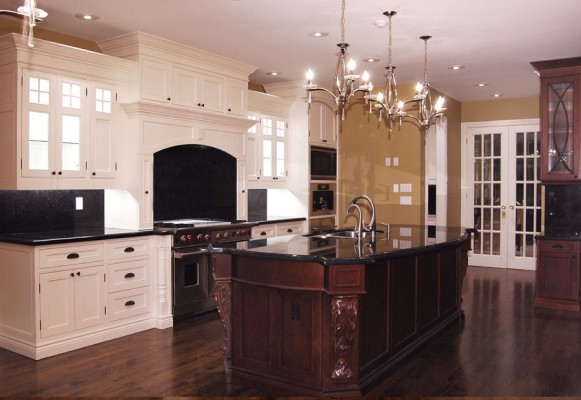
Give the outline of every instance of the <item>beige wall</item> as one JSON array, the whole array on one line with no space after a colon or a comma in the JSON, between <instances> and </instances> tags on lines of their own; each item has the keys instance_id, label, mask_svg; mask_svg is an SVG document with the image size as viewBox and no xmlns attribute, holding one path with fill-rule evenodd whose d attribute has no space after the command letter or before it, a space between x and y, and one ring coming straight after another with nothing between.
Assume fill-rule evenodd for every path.
<instances>
[{"instance_id":1,"label":"beige wall","mask_svg":"<svg viewBox=\"0 0 581 400\"><path fill-rule=\"evenodd\" d=\"M54 42L85 49L96 52L101 52L101 51L97 44L91 41L62 34L55 32L42 29L42 22L40 22L38 26L34 30L34 37L40 39ZM0 16L0 36L10 33L27 34L27 32L23 32L23 27L24 25L22 21L13 17L7 16Z\"/></svg>"},{"instance_id":2,"label":"beige wall","mask_svg":"<svg viewBox=\"0 0 581 400\"><path fill-rule=\"evenodd\" d=\"M367 194L376 202L378 221L393 223L414 224L422 224L425 212L424 173L424 143L418 127L411 123L404 123L401 128L395 126L390 134L384 122L378 123L376 114L370 117L361 100L349 107L339 135L339 198L338 205L340 226L353 226L356 220L352 217L344 218L344 211L349 200L356 194ZM539 97L461 103L447 96L446 105L448 158L447 162L448 182L447 225L452 226L459 226L461 222L461 122L470 122L539 118ZM393 183L412 183L412 206L399 205L400 193L393 193ZM399 98L410 98L413 92L413 85L398 85ZM385 157L399 157L399 167L385 167ZM433 99L439 94L433 90Z\"/></svg>"},{"instance_id":3,"label":"beige wall","mask_svg":"<svg viewBox=\"0 0 581 400\"><path fill-rule=\"evenodd\" d=\"M539 102L539 96L531 97L517 99L495 100L462 103L461 122L468 122L493 121L500 120L511 120L520 119L539 118L540 109Z\"/></svg>"},{"instance_id":4,"label":"beige wall","mask_svg":"<svg viewBox=\"0 0 581 400\"><path fill-rule=\"evenodd\" d=\"M378 122L377 114L370 115L361 100L348 108L346 120L342 121L339 137L339 197L338 205L340 226L353 226L357 220L353 217L344 218L344 211L350 199L357 194L367 194L374 200L377 210L377 221L398 224L421 224L424 218L425 208L424 169L425 171L424 139L418 126L410 122L404 122L401 127L396 124L390 133L386 122ZM447 105L447 112L449 132L448 146L455 152L459 145L460 129L460 104L452 100ZM400 193L393 193L393 184L412 184L412 193L403 193L412 197L412 205L400 205ZM449 179L449 184L454 190L452 195L458 197L451 204L459 204L459 175L453 173ZM413 94L413 85L398 85L398 94L401 99L410 98ZM459 206L448 211L449 215L454 215L457 209L458 216L450 219L454 222L460 218ZM388 167L384 164L387 156L392 160L392 166ZM393 157L399 157L399 166L393 166ZM456 168L455 163L449 161L448 169ZM458 182L454 181L458 175ZM366 221L370 220L366 214Z\"/></svg>"}]
</instances>

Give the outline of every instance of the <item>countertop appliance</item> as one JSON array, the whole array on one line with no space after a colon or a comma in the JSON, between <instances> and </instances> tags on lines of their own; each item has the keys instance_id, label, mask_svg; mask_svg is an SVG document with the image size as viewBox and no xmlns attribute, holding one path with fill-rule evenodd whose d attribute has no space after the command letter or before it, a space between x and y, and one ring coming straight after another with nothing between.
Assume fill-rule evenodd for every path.
<instances>
[{"instance_id":1,"label":"countertop appliance","mask_svg":"<svg viewBox=\"0 0 581 400\"><path fill-rule=\"evenodd\" d=\"M250 222L206 219L193 219L156 221L154 225L155 230L169 232L173 235L172 248L172 286L173 290L172 303L174 320L216 309L216 305L214 297L215 284L212 273L212 259L209 252L209 246L215 244L228 245L239 241L250 240L252 228L255 224Z\"/></svg>"}]
</instances>

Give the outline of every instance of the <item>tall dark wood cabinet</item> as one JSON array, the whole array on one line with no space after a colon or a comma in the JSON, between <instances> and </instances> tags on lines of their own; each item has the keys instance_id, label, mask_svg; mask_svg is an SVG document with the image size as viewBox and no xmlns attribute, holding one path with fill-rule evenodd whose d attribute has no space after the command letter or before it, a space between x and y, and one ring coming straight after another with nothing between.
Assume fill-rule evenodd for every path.
<instances>
[{"instance_id":1,"label":"tall dark wood cabinet","mask_svg":"<svg viewBox=\"0 0 581 400\"><path fill-rule=\"evenodd\" d=\"M541 80L541 88L540 108L542 139L541 172L541 182L546 183L556 183L581 182L581 57L574 58L532 62L532 66L539 72Z\"/></svg>"},{"instance_id":2,"label":"tall dark wood cabinet","mask_svg":"<svg viewBox=\"0 0 581 400\"><path fill-rule=\"evenodd\" d=\"M540 113L542 138L541 153L541 180L544 185L562 187L564 191L572 196L581 181L581 57L533 62L532 66L540 73ZM580 257L581 243L576 233L581 231L581 226L577 226L578 215L569 206L565 224L562 219L545 217L544 235L540 235L537 250L536 287L535 306L563 310L581 311L580 279Z\"/></svg>"}]
</instances>

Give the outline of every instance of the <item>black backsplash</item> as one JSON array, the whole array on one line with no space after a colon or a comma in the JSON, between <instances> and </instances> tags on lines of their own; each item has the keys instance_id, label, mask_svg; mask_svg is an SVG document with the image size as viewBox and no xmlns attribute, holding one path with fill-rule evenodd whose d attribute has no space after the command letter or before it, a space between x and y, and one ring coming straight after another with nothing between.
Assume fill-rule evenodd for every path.
<instances>
[{"instance_id":1,"label":"black backsplash","mask_svg":"<svg viewBox=\"0 0 581 400\"><path fill-rule=\"evenodd\" d=\"M221 150L212 147L196 145L181 145L162 150L154 154L154 220L159 221L186 218L209 218L231 220L236 219L237 187L237 171L236 158Z\"/></svg>"},{"instance_id":2,"label":"black backsplash","mask_svg":"<svg viewBox=\"0 0 581 400\"><path fill-rule=\"evenodd\" d=\"M267 220L267 189L250 189L248 192L248 221L263 221Z\"/></svg>"},{"instance_id":3,"label":"black backsplash","mask_svg":"<svg viewBox=\"0 0 581 400\"><path fill-rule=\"evenodd\" d=\"M104 190L10 190L8 191L0 191L0 234L57 231L84 228L104 228ZM76 197L83 197L83 210L76 210Z\"/></svg>"},{"instance_id":4,"label":"black backsplash","mask_svg":"<svg viewBox=\"0 0 581 400\"><path fill-rule=\"evenodd\" d=\"M581 185L572 184L574 185L545 185L545 234L551 234L572 233L581 231Z\"/></svg>"}]
</instances>

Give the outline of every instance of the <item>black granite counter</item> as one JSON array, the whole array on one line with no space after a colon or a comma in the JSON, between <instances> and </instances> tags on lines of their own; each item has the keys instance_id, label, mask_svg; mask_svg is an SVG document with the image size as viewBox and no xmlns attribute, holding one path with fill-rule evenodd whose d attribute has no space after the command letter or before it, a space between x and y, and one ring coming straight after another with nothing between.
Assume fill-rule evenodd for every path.
<instances>
[{"instance_id":1,"label":"black granite counter","mask_svg":"<svg viewBox=\"0 0 581 400\"><path fill-rule=\"evenodd\" d=\"M370 237L359 240L348 238L333 238L322 235L312 235L308 236L296 235L282 236L236 243L236 247L226 248L220 248L218 244L214 246L213 252L250 256L260 258L267 258L279 260L287 260L318 262L324 265L361 263L370 264L378 260L410 254L416 254L427 251L439 246L455 246L470 238L470 233L474 230L457 227L436 227L435 232L430 229L430 235L435 237L428 237L428 226L419 226L391 225L388 230L378 234L374 242Z\"/></svg>"},{"instance_id":2,"label":"black granite counter","mask_svg":"<svg viewBox=\"0 0 581 400\"><path fill-rule=\"evenodd\" d=\"M257 226L260 225L275 224L291 222L305 221L307 219L304 217L286 217L280 216L282 217L270 217L266 219L253 219L249 218L248 222L254 222Z\"/></svg>"},{"instance_id":3,"label":"black granite counter","mask_svg":"<svg viewBox=\"0 0 581 400\"><path fill-rule=\"evenodd\" d=\"M536 235L535 238L537 240L547 240L570 241L581 241L581 231L577 232L578 231L558 231L554 232L550 232L542 234Z\"/></svg>"},{"instance_id":4,"label":"black granite counter","mask_svg":"<svg viewBox=\"0 0 581 400\"><path fill-rule=\"evenodd\" d=\"M87 241L120 238L126 238L144 236L155 234L163 234L163 232L155 232L152 230L139 230L141 231L110 228L80 228L82 229L60 230L56 231L4 234L0 235L0 242L33 246Z\"/></svg>"}]
</instances>

